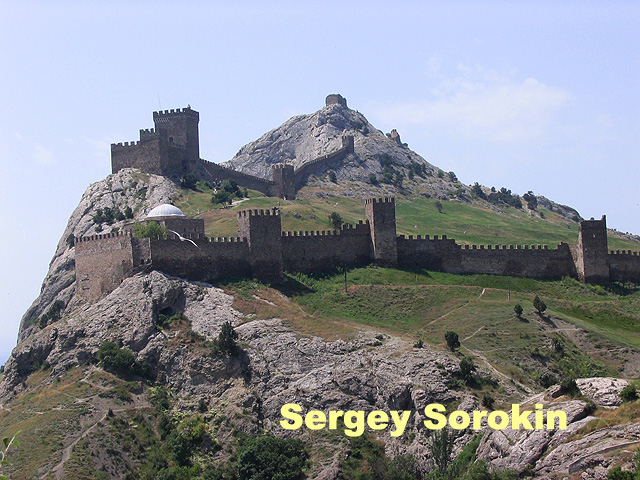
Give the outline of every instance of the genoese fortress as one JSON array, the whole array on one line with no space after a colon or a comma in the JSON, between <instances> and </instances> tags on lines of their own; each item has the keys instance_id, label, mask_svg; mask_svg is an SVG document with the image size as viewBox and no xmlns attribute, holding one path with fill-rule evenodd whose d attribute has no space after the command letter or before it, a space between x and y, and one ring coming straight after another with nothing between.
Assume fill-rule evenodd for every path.
<instances>
[{"instance_id":1,"label":"genoese fortress","mask_svg":"<svg viewBox=\"0 0 640 480\"><path fill-rule=\"evenodd\" d=\"M114 290L125 278L141 272L157 270L186 279L209 282L232 276L254 277L267 282L282 282L286 272L312 272L341 267L354 267L372 263L395 267L419 267L456 274L490 274L549 279L571 276L585 283L640 282L640 252L608 251L606 219L581 221L576 244L561 243L554 248L531 245L462 245L444 235L405 236L396 234L395 200L388 198L369 198L365 202L365 218L356 225L346 224L334 231L282 231L280 210L242 210L237 214L238 236L230 238L210 238L205 235L204 220L188 218L177 208L171 205L158 206L149 213L144 221L155 221L172 231L164 238L135 238L129 230L75 239L76 291L85 300L94 301ZM233 179L242 187L258 190L269 196L293 199L309 174L354 152L354 136L344 135L337 149L296 169L292 165L278 164L273 167L271 179L260 178L217 165L199 158L198 128L199 112L188 108L153 112L155 129L140 130L140 141L111 144L112 173L128 167L176 179L188 173L216 180ZM328 95L326 103L346 106L346 101L341 95Z\"/></svg>"},{"instance_id":2,"label":"genoese fortress","mask_svg":"<svg viewBox=\"0 0 640 480\"><path fill-rule=\"evenodd\" d=\"M125 278L141 272L156 270L187 279L208 282L227 277L254 277L266 282L281 282L286 272L315 272L340 267L354 267L373 263L397 267L419 267L456 274L490 274L549 279L571 276L585 283L640 282L640 256L638 252L624 251L608 252L606 219L581 221L577 244L560 243L556 248L531 245L462 245L444 236L396 236L395 203L394 198L372 198L365 201L366 219L354 225L346 224L338 231L282 231L279 209L239 211L237 215L238 237L211 238L204 235L204 220L186 218L176 207L164 205L149 214L146 221L155 221L178 234L169 233L166 238L134 238L130 231L76 238L76 291L83 298L92 302L113 291Z\"/></svg>"}]
</instances>

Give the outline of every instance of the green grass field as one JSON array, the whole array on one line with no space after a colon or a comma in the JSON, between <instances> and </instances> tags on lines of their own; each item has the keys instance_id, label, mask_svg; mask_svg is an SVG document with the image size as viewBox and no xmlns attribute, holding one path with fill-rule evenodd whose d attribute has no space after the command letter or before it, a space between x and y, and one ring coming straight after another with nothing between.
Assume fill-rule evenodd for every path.
<instances>
[{"instance_id":1,"label":"green grass field","mask_svg":"<svg viewBox=\"0 0 640 480\"><path fill-rule=\"evenodd\" d=\"M507 207L503 214L479 205L453 201L443 201L442 213L438 212L434 199L407 197L397 197L396 204L397 233L407 235L446 235L462 244L518 244L555 246L562 242L577 243L578 224L553 212L541 209L544 219L527 211ZM183 190L176 203L187 215L204 218L206 233L211 236L237 236L235 215L239 210L255 208L262 209L277 207L281 210L283 231L309 230L332 230L329 215L333 212L339 213L345 222L354 223L365 219L364 202L359 199L333 196L325 198L310 197L287 201L277 198L261 196L259 192L250 191L250 198L225 208L211 204L211 190L198 191ZM640 243L609 234L609 250L629 250L640 251Z\"/></svg>"}]
</instances>

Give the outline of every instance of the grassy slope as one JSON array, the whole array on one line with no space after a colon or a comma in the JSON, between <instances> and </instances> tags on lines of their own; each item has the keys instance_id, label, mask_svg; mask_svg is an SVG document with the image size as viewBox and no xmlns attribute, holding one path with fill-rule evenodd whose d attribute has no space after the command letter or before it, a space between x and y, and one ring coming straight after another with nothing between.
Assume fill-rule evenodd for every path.
<instances>
[{"instance_id":1,"label":"grassy slope","mask_svg":"<svg viewBox=\"0 0 640 480\"><path fill-rule=\"evenodd\" d=\"M453 201L443 202L443 211L439 214L433 199L409 197L397 197L397 233L408 235L446 235L460 243L473 244L544 244L554 247L561 242L577 243L578 224L555 213L540 209L546 218L531 215L525 210L510 208L501 213L491 210L485 205ZM332 196L327 198L309 197L287 202L278 198L262 197L253 191L251 198L228 208L214 207L210 202L211 192L206 190L201 192L183 191L176 203L188 215L198 215L205 219L206 233L212 236L237 236L237 227L235 217L236 212L243 209L280 207L282 214L283 230L327 230L332 228L328 218L331 212L338 212L346 222L353 223L364 219L364 203L359 199ZM640 243L610 235L608 247L612 250L640 250Z\"/></svg>"},{"instance_id":2,"label":"grassy slope","mask_svg":"<svg viewBox=\"0 0 640 480\"><path fill-rule=\"evenodd\" d=\"M460 276L420 270L408 271L370 267L352 270L348 275L349 291L344 293L343 275L338 273L321 277L297 276L298 283L286 292L316 316L334 320L347 320L442 346L445 332L451 329L459 334L463 347L487 357L498 369L515 376L524 383L533 384L536 379L535 369L538 364L547 365L559 376L587 376L599 374L618 374L623 366L623 358L613 353L622 346L640 348L640 290L621 295L595 286L585 286L571 279L553 282L545 282L528 279L478 275ZM531 299L539 294L549 307L544 318L534 312ZM516 318L513 309L518 302L526 310L521 320ZM564 354L560 355L551 347L553 339L564 345Z\"/></svg>"}]
</instances>

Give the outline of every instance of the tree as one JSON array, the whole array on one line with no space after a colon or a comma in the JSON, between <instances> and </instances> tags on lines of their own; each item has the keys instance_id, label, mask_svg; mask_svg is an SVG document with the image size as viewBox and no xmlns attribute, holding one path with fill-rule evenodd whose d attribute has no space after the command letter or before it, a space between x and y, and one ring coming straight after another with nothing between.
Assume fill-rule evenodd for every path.
<instances>
[{"instance_id":1,"label":"tree","mask_svg":"<svg viewBox=\"0 0 640 480\"><path fill-rule=\"evenodd\" d=\"M332 212L329 216L329 219L332 224L334 230L340 230L341 227L344 222L340 214L336 212Z\"/></svg>"},{"instance_id":2,"label":"tree","mask_svg":"<svg viewBox=\"0 0 640 480\"><path fill-rule=\"evenodd\" d=\"M224 179L220 184L219 190L220 189L229 193L233 195L235 195L239 192L239 188L237 183L235 180L231 179Z\"/></svg>"},{"instance_id":3,"label":"tree","mask_svg":"<svg viewBox=\"0 0 640 480\"><path fill-rule=\"evenodd\" d=\"M445 338L448 348L452 351L454 351L461 346L460 345L458 334L452 331L447 331L445 334Z\"/></svg>"},{"instance_id":4,"label":"tree","mask_svg":"<svg viewBox=\"0 0 640 480\"><path fill-rule=\"evenodd\" d=\"M234 329L230 321L226 321L228 322L223 323L221 331L218 336L217 345L220 351L230 354L234 353L237 347L236 342L238 338L238 333Z\"/></svg>"},{"instance_id":5,"label":"tree","mask_svg":"<svg viewBox=\"0 0 640 480\"><path fill-rule=\"evenodd\" d=\"M137 223L133 226L133 234L135 238L162 238L166 236L167 232L167 228L154 221L149 221L145 222Z\"/></svg>"},{"instance_id":6,"label":"tree","mask_svg":"<svg viewBox=\"0 0 640 480\"><path fill-rule=\"evenodd\" d=\"M451 457L454 446L455 437L450 428L446 427L439 430L434 431L431 436L431 441L429 445L429 449L431 454L431 460L435 469L442 475L446 474L452 461Z\"/></svg>"},{"instance_id":7,"label":"tree","mask_svg":"<svg viewBox=\"0 0 640 480\"><path fill-rule=\"evenodd\" d=\"M231 193L223 189L219 189L216 193L214 193L210 201L214 204L231 204L232 202L232 198L233 198Z\"/></svg>"},{"instance_id":8,"label":"tree","mask_svg":"<svg viewBox=\"0 0 640 480\"><path fill-rule=\"evenodd\" d=\"M309 456L301 440L295 439L283 439L271 436L256 436L245 439L238 449L237 464L239 480L266 480L270 479L287 480L304 480Z\"/></svg>"},{"instance_id":9,"label":"tree","mask_svg":"<svg viewBox=\"0 0 640 480\"><path fill-rule=\"evenodd\" d=\"M181 180L181 186L184 188L191 189L195 189L197 182L197 176L191 173L186 173L181 177L180 182Z\"/></svg>"},{"instance_id":10,"label":"tree","mask_svg":"<svg viewBox=\"0 0 640 480\"><path fill-rule=\"evenodd\" d=\"M133 211L130 206L127 206L124 211L124 215L126 219L133 219L134 217Z\"/></svg>"},{"instance_id":11,"label":"tree","mask_svg":"<svg viewBox=\"0 0 640 480\"><path fill-rule=\"evenodd\" d=\"M527 204L528 208L531 210L536 210L536 209L538 205L537 201L537 197L535 195L532 191L528 191L527 193L523 194L522 198L524 199Z\"/></svg>"},{"instance_id":12,"label":"tree","mask_svg":"<svg viewBox=\"0 0 640 480\"><path fill-rule=\"evenodd\" d=\"M473 186L472 187L472 193L478 197L486 200L486 196L478 182L475 182Z\"/></svg>"},{"instance_id":13,"label":"tree","mask_svg":"<svg viewBox=\"0 0 640 480\"><path fill-rule=\"evenodd\" d=\"M514 307L514 311L517 317L520 318L523 313L523 308L520 304L516 304Z\"/></svg>"},{"instance_id":14,"label":"tree","mask_svg":"<svg viewBox=\"0 0 640 480\"><path fill-rule=\"evenodd\" d=\"M443 209L443 206L441 202L440 201L436 201L435 204L434 204L439 213L442 213Z\"/></svg>"},{"instance_id":15,"label":"tree","mask_svg":"<svg viewBox=\"0 0 640 480\"><path fill-rule=\"evenodd\" d=\"M536 295L533 301L533 305L534 307L537 311L539 315L542 315L543 313L547 308L546 304L541 300L539 296Z\"/></svg>"}]
</instances>

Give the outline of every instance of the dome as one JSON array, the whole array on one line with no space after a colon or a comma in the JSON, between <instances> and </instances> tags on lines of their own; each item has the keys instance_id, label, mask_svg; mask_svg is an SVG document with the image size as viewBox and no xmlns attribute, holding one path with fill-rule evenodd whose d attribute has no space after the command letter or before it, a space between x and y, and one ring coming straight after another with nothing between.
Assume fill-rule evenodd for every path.
<instances>
[{"instance_id":1,"label":"dome","mask_svg":"<svg viewBox=\"0 0 640 480\"><path fill-rule=\"evenodd\" d=\"M147 218L157 217L174 216L185 216L183 212L178 208L173 205L169 204L162 204L154 208L147 214Z\"/></svg>"}]
</instances>

